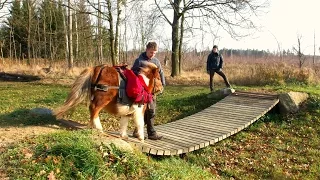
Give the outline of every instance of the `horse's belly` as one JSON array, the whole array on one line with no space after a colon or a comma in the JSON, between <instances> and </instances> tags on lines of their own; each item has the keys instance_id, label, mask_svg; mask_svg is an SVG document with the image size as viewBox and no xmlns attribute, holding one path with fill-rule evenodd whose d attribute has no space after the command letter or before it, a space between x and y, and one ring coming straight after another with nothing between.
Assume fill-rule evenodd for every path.
<instances>
[{"instance_id":1,"label":"horse's belly","mask_svg":"<svg viewBox=\"0 0 320 180\"><path fill-rule=\"evenodd\" d=\"M135 108L134 110L133 106L124 105L120 104L117 104L117 115L124 116L133 114L135 112Z\"/></svg>"}]
</instances>

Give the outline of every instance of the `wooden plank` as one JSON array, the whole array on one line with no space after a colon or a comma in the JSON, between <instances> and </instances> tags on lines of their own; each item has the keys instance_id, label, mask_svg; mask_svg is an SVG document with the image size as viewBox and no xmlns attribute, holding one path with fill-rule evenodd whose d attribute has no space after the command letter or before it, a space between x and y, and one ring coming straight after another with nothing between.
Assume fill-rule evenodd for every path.
<instances>
[{"instance_id":1,"label":"wooden plank","mask_svg":"<svg viewBox=\"0 0 320 180\"><path fill-rule=\"evenodd\" d=\"M221 100L224 101L228 101L232 100L237 101L253 101L258 103L259 102L266 102L271 101L275 99L276 99L278 98L271 99L259 98L244 96L229 96Z\"/></svg>"},{"instance_id":2,"label":"wooden plank","mask_svg":"<svg viewBox=\"0 0 320 180\"><path fill-rule=\"evenodd\" d=\"M233 115L235 114L228 114L217 112L213 113L200 113L196 116L191 116L185 117L183 121L190 121L201 120L201 118L205 118L206 120L210 120L215 121L215 117L219 117L227 119L235 119L245 121L249 118L256 117L254 116L248 116L250 117L243 116L239 116L239 114ZM173 121L176 122L180 122L178 121Z\"/></svg>"},{"instance_id":3,"label":"wooden plank","mask_svg":"<svg viewBox=\"0 0 320 180\"><path fill-rule=\"evenodd\" d=\"M151 149L149 153L155 155L157 155L157 150L155 149Z\"/></svg>"},{"instance_id":4,"label":"wooden plank","mask_svg":"<svg viewBox=\"0 0 320 180\"><path fill-rule=\"evenodd\" d=\"M204 123L199 123L198 127L205 127L211 129L211 130L221 134L228 134L228 133L232 134L239 129L239 126L235 126L227 128L223 126L221 126L221 124L214 123L210 122L202 122ZM181 124L184 126L190 126L190 125L186 123L187 124Z\"/></svg>"},{"instance_id":5,"label":"wooden plank","mask_svg":"<svg viewBox=\"0 0 320 180\"><path fill-rule=\"evenodd\" d=\"M199 125L195 126L192 124L187 123L189 122L184 122L177 124L169 126L173 128L178 128L182 126L184 127L195 128L196 126L197 132L202 130L204 128L205 128L209 131L214 135L219 136L222 134L225 134L232 133L232 131L236 131L235 127L232 127L227 129L218 124L216 124L202 123L201 126L199 122ZM162 128L166 129L168 128L164 127ZM198 128L200 128L201 129L197 129ZM223 132L222 130L223 128Z\"/></svg>"},{"instance_id":6,"label":"wooden plank","mask_svg":"<svg viewBox=\"0 0 320 180\"><path fill-rule=\"evenodd\" d=\"M189 138L181 137L181 135L179 136L177 136L177 134L173 132L166 132L159 130L158 129L159 134L163 135L164 136L162 140L162 141L166 141L171 142L175 144L186 146L189 146L190 144L194 144L196 138L193 137ZM209 145L209 141L207 142L208 141L197 140L197 141L200 145L201 146L205 146Z\"/></svg>"},{"instance_id":7,"label":"wooden plank","mask_svg":"<svg viewBox=\"0 0 320 180\"><path fill-rule=\"evenodd\" d=\"M185 130L178 129L174 127L167 127L166 129L173 131L175 131L175 132L180 134L182 138L183 137L186 136L190 136L195 140L195 144L200 141L201 142L205 142L216 137L214 133L209 131L207 135L201 134L198 133L200 132L196 132L196 129L188 129L188 132L185 128Z\"/></svg>"},{"instance_id":8,"label":"wooden plank","mask_svg":"<svg viewBox=\"0 0 320 180\"><path fill-rule=\"evenodd\" d=\"M245 118L234 119L236 118L227 119L231 117L229 117L222 115L216 115L213 117L209 115L202 115L198 117L203 121L201 122L210 122L214 123L219 124L225 127L231 127L243 125L244 123L248 122L248 120L246 121L242 120ZM254 119L254 117L250 117L250 119Z\"/></svg>"},{"instance_id":9,"label":"wooden plank","mask_svg":"<svg viewBox=\"0 0 320 180\"><path fill-rule=\"evenodd\" d=\"M187 146L182 146L181 144L179 145L170 143L169 141L169 143L165 141L157 140L145 140L144 144L142 145L149 145L147 146L151 145L154 149L155 148L159 150L163 150L168 149L178 151L180 149L184 149L189 147Z\"/></svg>"},{"instance_id":10,"label":"wooden plank","mask_svg":"<svg viewBox=\"0 0 320 180\"><path fill-rule=\"evenodd\" d=\"M261 111L266 109L264 108L268 108L270 106L268 105L269 106L259 107L254 107L247 105L248 106L244 105L231 104L227 103L220 103L218 107L227 109L231 109L239 111L252 111L257 110Z\"/></svg>"},{"instance_id":11,"label":"wooden plank","mask_svg":"<svg viewBox=\"0 0 320 180\"><path fill-rule=\"evenodd\" d=\"M230 131L234 130L234 129L244 125L244 123L243 123L239 125L233 125L227 122L226 123L222 122L207 121L206 123L205 121L201 123L204 125L205 125L209 126L210 124L211 128L219 127L218 132L222 130L225 131ZM171 125L173 124L169 125L172 127L177 127L186 125L192 125L190 126L194 125L192 123L190 124L190 122L180 122L174 125L176 126ZM195 127L197 126L192 126L194 127ZM167 125L166 127L168 127Z\"/></svg>"},{"instance_id":12,"label":"wooden plank","mask_svg":"<svg viewBox=\"0 0 320 180\"><path fill-rule=\"evenodd\" d=\"M240 103L241 104L262 105L267 104L272 101L274 100L269 100L259 99L259 101L258 101L254 99L249 98L245 98L229 97L231 98L226 98L221 101L224 102L236 104ZM219 102L215 103L217 104L213 104L215 105L219 105Z\"/></svg>"},{"instance_id":13,"label":"wooden plank","mask_svg":"<svg viewBox=\"0 0 320 180\"><path fill-rule=\"evenodd\" d=\"M253 116L255 116L256 113L253 110L250 114L248 113L245 114L237 111L235 109L234 111L230 110L226 111L227 110L219 107L215 107L214 109L210 109L210 110L199 113L199 115L218 115L225 114L229 116L231 115L235 115L235 117L242 116L250 118Z\"/></svg>"},{"instance_id":14,"label":"wooden plank","mask_svg":"<svg viewBox=\"0 0 320 180\"><path fill-rule=\"evenodd\" d=\"M213 139L217 137L217 135L213 132L209 132L206 134L197 132L196 129L191 129L193 128L188 129L180 130L182 129L177 129L174 127L169 127L168 125L167 130L173 131L178 134L182 136L181 137L187 136L191 137L194 141L193 145L194 144L197 144L199 142L207 142L211 139ZM191 143L190 145L192 145Z\"/></svg>"},{"instance_id":15,"label":"wooden plank","mask_svg":"<svg viewBox=\"0 0 320 180\"><path fill-rule=\"evenodd\" d=\"M182 122L174 124L170 124L170 127L173 127L178 129L181 128L186 127L198 130L199 131L211 131L215 129L217 130L215 131L213 132L218 135L226 133L230 131L230 129L222 131L220 128L219 130L213 127L203 126L205 125L198 123L198 125L196 121L196 123L189 122L185 121L186 122ZM158 127L158 130L161 130L166 131L166 127L169 127L167 126L163 126L159 129Z\"/></svg>"},{"instance_id":16,"label":"wooden plank","mask_svg":"<svg viewBox=\"0 0 320 180\"><path fill-rule=\"evenodd\" d=\"M236 92L231 94L230 96L248 96L258 98L268 98L277 99L278 97L278 95L276 94L270 94L260 93L246 92L242 91L238 91Z\"/></svg>"},{"instance_id":17,"label":"wooden plank","mask_svg":"<svg viewBox=\"0 0 320 180\"><path fill-rule=\"evenodd\" d=\"M215 133L217 132L210 130L212 131L206 130L208 131L199 131L201 130L194 128L196 127L191 127L185 126L182 128L173 127L176 129L185 130L187 132L192 132L197 134L199 138L200 137L205 137L209 136L210 138L214 137L218 137L225 134L226 133ZM200 141L194 141L195 143ZM210 140L212 139L208 139L208 141Z\"/></svg>"},{"instance_id":18,"label":"wooden plank","mask_svg":"<svg viewBox=\"0 0 320 180\"><path fill-rule=\"evenodd\" d=\"M235 102L230 103L226 101L224 102L222 102L218 104L215 105L217 106L214 106L211 108L203 110L206 111L223 106L229 106L233 107L237 106L237 109L234 110L237 110L239 108L243 109L244 108L250 110L253 109L262 109L269 108L272 103L273 102L263 103L258 104L256 103L250 102L242 103L244 102L239 103ZM243 108L241 108L242 106Z\"/></svg>"}]
</instances>

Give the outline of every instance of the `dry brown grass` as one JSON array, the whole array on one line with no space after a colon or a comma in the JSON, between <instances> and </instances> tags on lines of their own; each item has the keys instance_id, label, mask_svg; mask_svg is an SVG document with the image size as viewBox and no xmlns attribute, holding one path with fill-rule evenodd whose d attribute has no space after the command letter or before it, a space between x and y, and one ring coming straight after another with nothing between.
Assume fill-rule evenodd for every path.
<instances>
[{"instance_id":1,"label":"dry brown grass","mask_svg":"<svg viewBox=\"0 0 320 180\"><path fill-rule=\"evenodd\" d=\"M294 57L289 57L281 60L276 57L269 57L257 59L253 58L238 57L228 58L230 57L225 57L224 71L232 85L269 85L292 83L315 84L320 83L320 64L312 64L310 59L301 70L298 66L298 60L294 59ZM85 66L79 67L75 67L71 70L67 70L67 65L63 62L55 63L51 66L44 63L44 60L33 61L33 65L28 66L20 61L10 61L7 59L0 63L0 72L15 73L41 76L43 82L50 83L67 84L71 82L81 73ZM179 84L188 85L208 85L209 77L206 71L206 54L198 55L191 54L184 57L183 62L184 70L179 77L172 78L170 75L171 73L170 62L167 66L163 65L168 85L175 85ZM223 79L216 74L214 82L217 84L223 85ZM164 54L159 53L158 58L163 64ZM127 62L130 67L133 61Z\"/></svg>"}]
</instances>

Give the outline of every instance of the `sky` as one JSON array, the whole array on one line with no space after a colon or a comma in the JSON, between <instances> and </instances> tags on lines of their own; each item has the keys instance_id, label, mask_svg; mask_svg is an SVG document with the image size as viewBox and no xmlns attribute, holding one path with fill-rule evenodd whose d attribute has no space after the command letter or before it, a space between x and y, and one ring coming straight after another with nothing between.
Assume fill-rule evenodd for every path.
<instances>
[{"instance_id":1,"label":"sky","mask_svg":"<svg viewBox=\"0 0 320 180\"><path fill-rule=\"evenodd\" d=\"M256 21L257 25L261 27L260 31L255 32L252 36L244 38L237 41L233 39L222 31L219 32L221 37L215 44L219 44L219 48L253 49L277 51L279 42L281 50L292 50L294 46L297 47L297 36L301 34L301 46L303 54L309 54L313 55L314 49L314 35L315 33L316 55L320 55L319 49L320 45L320 15L319 17L320 0L269 0L270 4L269 8L267 9L267 13L260 16L258 21Z\"/></svg>"}]
</instances>

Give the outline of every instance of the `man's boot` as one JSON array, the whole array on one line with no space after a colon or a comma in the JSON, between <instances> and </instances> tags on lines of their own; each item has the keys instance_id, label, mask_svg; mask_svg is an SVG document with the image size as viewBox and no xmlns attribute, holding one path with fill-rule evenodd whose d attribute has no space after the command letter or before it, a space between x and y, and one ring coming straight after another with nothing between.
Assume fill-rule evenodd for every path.
<instances>
[{"instance_id":1,"label":"man's boot","mask_svg":"<svg viewBox=\"0 0 320 180\"><path fill-rule=\"evenodd\" d=\"M161 136L157 134L155 129L154 126L154 122L155 114L154 109L147 109L145 113L145 124L147 125L147 129L148 139L154 140L158 140L162 139L163 136Z\"/></svg>"}]
</instances>

